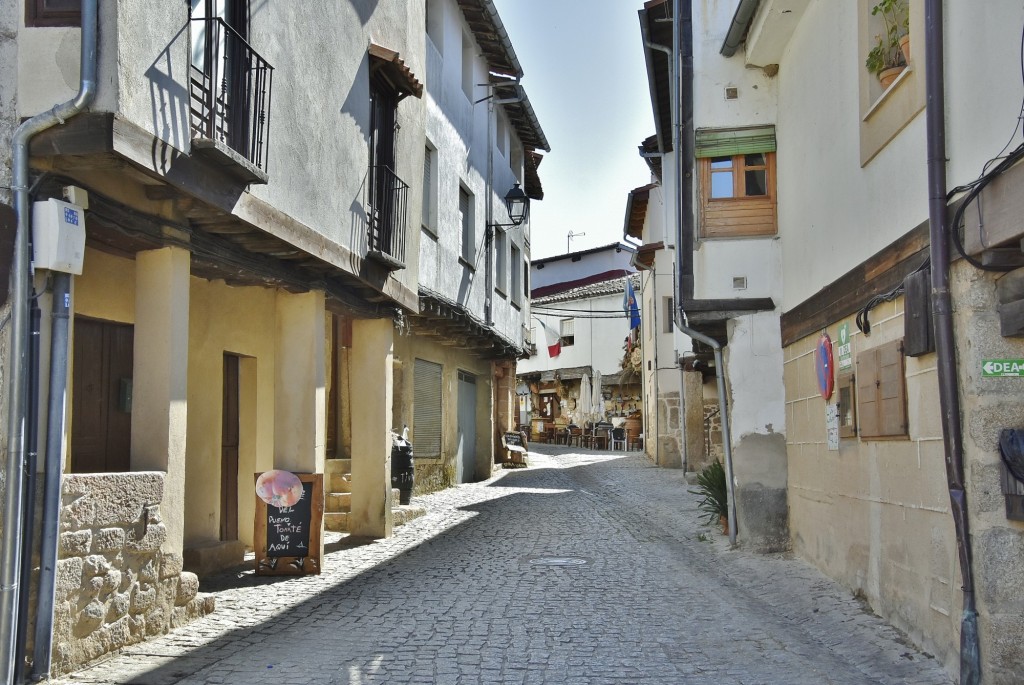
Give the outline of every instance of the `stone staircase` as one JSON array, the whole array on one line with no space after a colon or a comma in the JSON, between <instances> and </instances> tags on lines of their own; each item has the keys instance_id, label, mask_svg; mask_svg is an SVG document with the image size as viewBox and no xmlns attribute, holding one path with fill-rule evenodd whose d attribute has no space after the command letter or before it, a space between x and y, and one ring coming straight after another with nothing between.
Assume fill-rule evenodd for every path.
<instances>
[{"instance_id":1,"label":"stone staircase","mask_svg":"<svg viewBox=\"0 0 1024 685\"><path fill-rule=\"evenodd\" d=\"M327 459L325 463L325 486L326 490L324 520L325 530L336 532L348 532L348 520L351 509L352 484L350 459ZM425 514L425 508L413 505L399 505L399 489L392 489L393 504L393 525L398 526Z\"/></svg>"}]
</instances>

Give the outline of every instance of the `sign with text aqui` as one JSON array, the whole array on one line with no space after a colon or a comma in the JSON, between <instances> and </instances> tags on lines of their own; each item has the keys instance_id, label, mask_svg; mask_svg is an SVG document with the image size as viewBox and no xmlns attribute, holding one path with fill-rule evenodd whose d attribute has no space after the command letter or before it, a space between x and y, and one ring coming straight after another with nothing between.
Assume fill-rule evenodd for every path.
<instances>
[{"instance_id":1,"label":"sign with text aqui","mask_svg":"<svg viewBox=\"0 0 1024 685\"><path fill-rule=\"evenodd\" d=\"M983 360L981 367L982 367L983 377L1020 377L1024 376L1024 359L998 359L994 360Z\"/></svg>"},{"instance_id":2,"label":"sign with text aqui","mask_svg":"<svg viewBox=\"0 0 1024 685\"><path fill-rule=\"evenodd\" d=\"M843 323L838 330L838 343L837 347L838 367L838 371L846 371L852 369L853 365L851 351L852 347L850 342L849 323Z\"/></svg>"}]
</instances>

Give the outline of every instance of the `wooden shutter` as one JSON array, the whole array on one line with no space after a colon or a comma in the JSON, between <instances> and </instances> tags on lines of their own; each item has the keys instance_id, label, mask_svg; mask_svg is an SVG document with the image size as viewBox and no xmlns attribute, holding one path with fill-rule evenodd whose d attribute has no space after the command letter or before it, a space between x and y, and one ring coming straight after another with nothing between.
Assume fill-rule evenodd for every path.
<instances>
[{"instance_id":1,"label":"wooden shutter","mask_svg":"<svg viewBox=\"0 0 1024 685\"><path fill-rule=\"evenodd\" d=\"M442 408L442 365L416 358L414 372L414 383L413 442L414 456L433 458L441 456Z\"/></svg>"},{"instance_id":2,"label":"wooden shutter","mask_svg":"<svg viewBox=\"0 0 1024 685\"><path fill-rule=\"evenodd\" d=\"M26 0L26 26L79 26L81 22L81 0Z\"/></svg>"},{"instance_id":3,"label":"wooden shutter","mask_svg":"<svg viewBox=\"0 0 1024 685\"><path fill-rule=\"evenodd\" d=\"M858 418L860 422L860 434L862 439L900 437L908 435L908 428L903 341L897 340L863 352L857 356L857 384Z\"/></svg>"},{"instance_id":4,"label":"wooden shutter","mask_svg":"<svg viewBox=\"0 0 1024 685\"><path fill-rule=\"evenodd\" d=\"M431 213L431 193L432 188L431 184L432 180L431 175L432 157L433 151L429 148L425 148L423 176L422 220L422 225L426 227L431 227L430 217Z\"/></svg>"}]
</instances>

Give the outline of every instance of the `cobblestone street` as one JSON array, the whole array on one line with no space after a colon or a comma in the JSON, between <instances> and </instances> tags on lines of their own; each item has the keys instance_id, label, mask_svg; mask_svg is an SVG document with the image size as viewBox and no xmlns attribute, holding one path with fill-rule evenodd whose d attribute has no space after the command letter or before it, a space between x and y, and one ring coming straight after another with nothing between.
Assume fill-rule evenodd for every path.
<instances>
[{"instance_id":1,"label":"cobblestone street","mask_svg":"<svg viewBox=\"0 0 1024 685\"><path fill-rule=\"evenodd\" d=\"M950 682L934 659L917 651L848 593L799 560L728 550L728 538L698 522L695 496L688 493L682 472L657 469L636 453L588 452L541 445L526 469L503 471L491 480L413 499L428 514L397 529L392 539L369 542L329 536L323 575L288 579L256 578L250 570L206 580L202 590L217 592L217 612L167 636L123 650L121 654L56 682L165 684L450 683L666 684L944 684Z\"/></svg>"}]
</instances>

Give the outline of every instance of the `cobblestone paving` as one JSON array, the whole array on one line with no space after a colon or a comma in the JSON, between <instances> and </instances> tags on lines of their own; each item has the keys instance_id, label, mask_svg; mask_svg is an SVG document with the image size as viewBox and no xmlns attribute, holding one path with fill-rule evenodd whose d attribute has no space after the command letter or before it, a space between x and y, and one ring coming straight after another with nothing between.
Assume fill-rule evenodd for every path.
<instances>
[{"instance_id":1,"label":"cobblestone paving","mask_svg":"<svg viewBox=\"0 0 1024 685\"><path fill-rule=\"evenodd\" d=\"M289 579L257 578L250 572L223 575L204 583L204 591L217 591L217 612L176 632L137 646L56 683L237 684L490 683L624 684L947 685L951 682L933 658L914 649L899 633L869 613L847 592L802 562L781 556L759 556L728 548L727 537L698 523L696 504L680 472L657 469L638 454L582 451L543 445L530 457L531 468L502 472L491 480L413 499L429 513L400 528L391 539L366 543L342 536L329 536L324 575Z\"/></svg>"}]
</instances>

